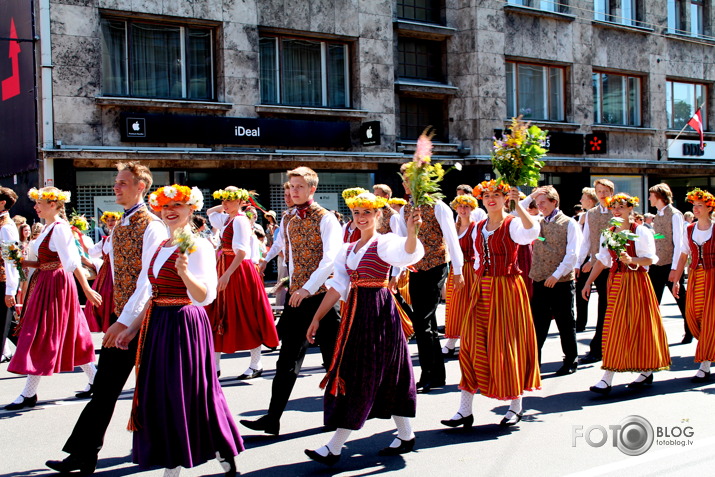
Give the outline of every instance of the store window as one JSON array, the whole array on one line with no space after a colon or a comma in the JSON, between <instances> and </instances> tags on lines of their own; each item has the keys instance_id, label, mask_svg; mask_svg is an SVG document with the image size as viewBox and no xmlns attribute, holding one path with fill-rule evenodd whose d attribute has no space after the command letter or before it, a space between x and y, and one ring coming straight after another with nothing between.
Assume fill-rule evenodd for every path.
<instances>
[{"instance_id":1,"label":"store window","mask_svg":"<svg viewBox=\"0 0 715 477\"><path fill-rule=\"evenodd\" d=\"M704 127L707 131L707 118L705 101L707 90L705 84L666 81L666 104L667 126L671 129L679 129L683 128L699 107L701 111Z\"/></svg>"},{"instance_id":2,"label":"store window","mask_svg":"<svg viewBox=\"0 0 715 477\"><path fill-rule=\"evenodd\" d=\"M606 21L631 26L638 26L640 22L644 21L644 0L594 0L595 20Z\"/></svg>"},{"instance_id":3,"label":"store window","mask_svg":"<svg viewBox=\"0 0 715 477\"><path fill-rule=\"evenodd\" d=\"M398 41L398 77L403 78L416 79L440 82L444 82L444 75L442 69L442 56L443 42L424 40L404 37L400 37Z\"/></svg>"},{"instance_id":4,"label":"store window","mask_svg":"<svg viewBox=\"0 0 715 477\"><path fill-rule=\"evenodd\" d=\"M107 96L115 96L169 99L214 100L214 30L210 28L177 24L165 24L104 17L101 22L102 57L102 93Z\"/></svg>"},{"instance_id":5,"label":"store window","mask_svg":"<svg viewBox=\"0 0 715 477\"><path fill-rule=\"evenodd\" d=\"M568 7L567 0L507 0L508 4L525 6L535 8L546 11L561 13L568 13Z\"/></svg>"},{"instance_id":6,"label":"store window","mask_svg":"<svg viewBox=\"0 0 715 477\"><path fill-rule=\"evenodd\" d=\"M442 23L441 14L442 0L397 0L397 18L402 19L430 23Z\"/></svg>"},{"instance_id":7,"label":"store window","mask_svg":"<svg viewBox=\"0 0 715 477\"><path fill-rule=\"evenodd\" d=\"M261 100L262 104L271 104L293 106L343 108L350 107L349 62L349 48L347 43L336 41L327 41L301 38L264 35L259 41L260 85Z\"/></svg>"},{"instance_id":8,"label":"store window","mask_svg":"<svg viewBox=\"0 0 715 477\"><path fill-rule=\"evenodd\" d=\"M594 114L594 121L598 124L605 124L635 126L641 126L641 78L633 76L620 75L611 73L597 73L592 74L593 80Z\"/></svg>"},{"instance_id":9,"label":"store window","mask_svg":"<svg viewBox=\"0 0 715 477\"><path fill-rule=\"evenodd\" d=\"M507 97L507 115L513 117L521 115L524 119L561 121L565 120L564 107L565 97L564 86L565 68L522 63L506 62Z\"/></svg>"},{"instance_id":10,"label":"store window","mask_svg":"<svg viewBox=\"0 0 715 477\"><path fill-rule=\"evenodd\" d=\"M432 126L436 134L434 138L435 141L444 141L447 136L445 129L445 104L444 100L439 100L410 97L400 97L400 139L407 140L416 140L427 126Z\"/></svg>"}]
</instances>

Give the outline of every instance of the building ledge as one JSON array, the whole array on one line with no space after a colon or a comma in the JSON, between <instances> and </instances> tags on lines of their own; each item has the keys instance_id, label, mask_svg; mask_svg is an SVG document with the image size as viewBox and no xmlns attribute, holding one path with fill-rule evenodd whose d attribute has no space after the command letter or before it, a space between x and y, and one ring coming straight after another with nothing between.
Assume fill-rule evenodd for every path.
<instances>
[{"instance_id":1,"label":"building ledge","mask_svg":"<svg viewBox=\"0 0 715 477\"><path fill-rule=\"evenodd\" d=\"M439 159L439 156L454 156L459 155L464 156L461 149L461 145L456 143L433 142L433 157ZM395 142L397 151L407 154L412 154L416 150L417 144L417 140L398 140Z\"/></svg>"},{"instance_id":2,"label":"building ledge","mask_svg":"<svg viewBox=\"0 0 715 477\"><path fill-rule=\"evenodd\" d=\"M655 128L651 128L628 126L611 125L603 124L595 124L591 127L593 131L602 131L621 132L626 133L649 134L655 134L659 131Z\"/></svg>"},{"instance_id":3,"label":"building ledge","mask_svg":"<svg viewBox=\"0 0 715 477\"><path fill-rule=\"evenodd\" d=\"M680 130L669 129L665 131L666 137L671 138L678 136L682 138L690 140L694 138L699 140L699 136L697 132L691 131L685 131L681 132ZM703 134L704 138L715 139L715 132L704 131Z\"/></svg>"},{"instance_id":4,"label":"building ledge","mask_svg":"<svg viewBox=\"0 0 715 477\"><path fill-rule=\"evenodd\" d=\"M558 20L569 22L575 21L577 17L574 15L565 13L549 11L531 7L511 4L505 4L503 8L505 12L532 16L552 18Z\"/></svg>"},{"instance_id":5,"label":"building ledge","mask_svg":"<svg viewBox=\"0 0 715 477\"><path fill-rule=\"evenodd\" d=\"M394 24L400 36L426 39L440 41L445 40L453 36L458 31L454 28L437 24L422 22L408 20L396 19Z\"/></svg>"},{"instance_id":6,"label":"building ledge","mask_svg":"<svg viewBox=\"0 0 715 477\"><path fill-rule=\"evenodd\" d=\"M580 128L582 124L576 123L564 122L543 120L535 119L523 118L523 121L529 122L533 125L538 126L542 128L552 128L560 130L576 130ZM511 126L512 118L507 118L509 119L504 119L504 124L507 129Z\"/></svg>"},{"instance_id":7,"label":"building ledge","mask_svg":"<svg viewBox=\"0 0 715 477\"><path fill-rule=\"evenodd\" d=\"M684 33L680 33L667 31L663 33L666 38L692 43L704 45L709 47L715 44L715 38L709 37L702 37L692 36Z\"/></svg>"},{"instance_id":8,"label":"building ledge","mask_svg":"<svg viewBox=\"0 0 715 477\"><path fill-rule=\"evenodd\" d=\"M643 34L652 34L655 30L652 28L642 27L638 26L626 25L608 21L598 20L592 20L592 25L612 29L618 30L629 31L636 33Z\"/></svg>"},{"instance_id":9,"label":"building ledge","mask_svg":"<svg viewBox=\"0 0 715 477\"><path fill-rule=\"evenodd\" d=\"M255 106L255 110L259 114L295 115L310 116L340 117L345 118L361 118L366 117L370 112L366 110L328 108L306 107L295 106L273 105L266 105L260 104Z\"/></svg>"},{"instance_id":10,"label":"building ledge","mask_svg":"<svg viewBox=\"0 0 715 477\"><path fill-rule=\"evenodd\" d=\"M399 93L413 96L442 98L454 95L459 92L459 88L452 85L436 82L423 80L401 79L397 79L395 82L395 88Z\"/></svg>"},{"instance_id":11,"label":"building ledge","mask_svg":"<svg viewBox=\"0 0 715 477\"><path fill-rule=\"evenodd\" d=\"M216 110L229 111L234 107L232 103L202 101L142 98L122 97L97 96L94 101L101 106L116 106L139 107L161 109L209 110Z\"/></svg>"}]
</instances>

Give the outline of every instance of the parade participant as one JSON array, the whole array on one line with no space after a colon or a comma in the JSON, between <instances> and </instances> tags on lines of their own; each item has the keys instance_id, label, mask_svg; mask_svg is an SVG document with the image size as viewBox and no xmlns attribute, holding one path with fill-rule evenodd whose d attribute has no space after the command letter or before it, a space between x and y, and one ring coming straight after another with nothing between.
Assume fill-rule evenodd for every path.
<instances>
[{"instance_id":1,"label":"parade participant","mask_svg":"<svg viewBox=\"0 0 715 477\"><path fill-rule=\"evenodd\" d=\"M436 313L441 296L441 292L448 275L448 253L454 277L454 288L459 291L464 285L464 279L462 275L463 258L458 239L452 212L444 202L437 200L433 206L423 206L420 210L423 223L419 229L419 239L425 247L425 257L414 265L415 272L410 271L409 282L409 296L411 300L412 310L411 318L417 341L421 375L417 384L418 392L427 393L434 388L444 386L446 379L444 360L438 336ZM400 235L406 236L406 218L412 214L414 208L411 201L400 210ZM400 171L403 177L412 163L402 164ZM410 192L409 182L404 181L403 185L406 192Z\"/></svg>"},{"instance_id":2,"label":"parade participant","mask_svg":"<svg viewBox=\"0 0 715 477\"><path fill-rule=\"evenodd\" d=\"M472 218L472 212L478 207L477 200L473 195L457 195L450 204L451 208L458 212L456 225L459 242L464 259L464 265L462 269L465 286L459 290L454 290L454 273L450 270L446 284L445 336L448 340L442 348L442 354L447 357L453 357L455 353L456 342L460 338L463 322L467 313L471 299L470 293L476 276L476 270L474 270L474 248L472 233L476 223Z\"/></svg>"},{"instance_id":3,"label":"parade participant","mask_svg":"<svg viewBox=\"0 0 715 477\"><path fill-rule=\"evenodd\" d=\"M603 329L603 378L595 385L590 387L591 391L600 394L607 394L611 391L614 372L640 372L639 376L627 386L635 391L653 383L653 372L670 368L670 358L667 339L663 326L659 307L647 270L648 266L658 261L653 235L644 225L638 226L630 220L633 208L639 204L639 199L624 193L620 193L606 199L607 206L612 212L614 219L620 219L619 225L610 227L601 236L597 260L582 291L584 298L590 296L591 286L604 269L610 268L608 276L607 306ZM619 240L625 235L629 237L624 245ZM617 238L614 233L622 233Z\"/></svg>"},{"instance_id":4,"label":"parade participant","mask_svg":"<svg viewBox=\"0 0 715 477\"><path fill-rule=\"evenodd\" d=\"M655 241L656 254L659 258L658 263L650 265L648 272L659 304L661 303L664 290L667 286L672 293L678 262L682 248L681 244L684 225L683 214L672 205L672 191L667 184L661 183L649 188L649 204L657 209L657 213L653 220L652 226L656 237L660 237ZM684 336L681 343L686 344L692 342L693 336L688 327L688 323L686 319L686 299L684 293L676 302L683 318L684 328ZM681 274L679 285L684 290L684 278Z\"/></svg>"},{"instance_id":5,"label":"parade participant","mask_svg":"<svg viewBox=\"0 0 715 477\"><path fill-rule=\"evenodd\" d=\"M351 243L359 240L361 231L359 229L351 218L342 227L343 243ZM346 201L368 191L359 187L344 189L342 193L342 198Z\"/></svg>"},{"instance_id":6,"label":"parade participant","mask_svg":"<svg viewBox=\"0 0 715 477\"><path fill-rule=\"evenodd\" d=\"M518 201L519 191L505 184L492 180L483 182L476 187L477 198L482 200L488 212L488 218L478 223L473 232L477 277L470 292L474 298L462 328L459 359L462 376L460 383L461 397L459 410L452 418L440 422L449 427L471 427L474 421L472 407L474 394L478 391L486 397L512 401L500 425L505 426L516 425L523 416L522 393L540 388L540 378L536 340L527 291L516 264L518 245L530 243L537 238L539 230L535 221L519 202L516 206L517 217L505 211L506 200Z\"/></svg>"},{"instance_id":7,"label":"parade participant","mask_svg":"<svg viewBox=\"0 0 715 477\"><path fill-rule=\"evenodd\" d=\"M282 232L285 230L286 218L294 213L294 204L290 192L290 182L283 183L284 195L284 202L287 209L283 211L279 227L276 232L273 244L266 255L259 263L259 271L262 275L265 270L266 264L276 257L278 257L277 266L277 282L275 296L275 303L282 310L285 304L287 295L287 288L286 284L288 277L287 259L284 240L285 234Z\"/></svg>"},{"instance_id":8,"label":"parade participant","mask_svg":"<svg viewBox=\"0 0 715 477\"><path fill-rule=\"evenodd\" d=\"M46 187L39 190L32 188L27 195L35 202L35 210L38 216L49 224L38 239L38 262L25 264L39 269L28 289L28 295L19 326L17 348L8 366L8 372L27 375L25 387L19 397L9 405L5 406L5 410L17 410L35 406L37 402L37 389L41 376L50 376L55 373L73 371L76 366L80 366L88 377L89 387L94 381L96 370L94 363L94 349L90 333L79 303L76 286L70 274L74 274L89 300L97 306L101 305L101 296L91 289L81 269L80 257L66 219L64 206L70 199L70 193L53 187Z\"/></svg>"},{"instance_id":9,"label":"parade participant","mask_svg":"<svg viewBox=\"0 0 715 477\"><path fill-rule=\"evenodd\" d=\"M318 184L318 175L309 167L299 167L288 172L291 196L295 205L295 213L283 218L284 249L289 266L290 280L289 296L278 327L282 343L272 386L272 394L267 414L254 421L244 420L239 421L250 429L276 435L280 433L280 421L299 373L307 350L310 344L306 338L306 332L326 292L324 284L333 271L334 262L342 246L340 227L334 215L313 200ZM322 320L320 330L316 337L321 349L324 367L331 366L339 317L332 308Z\"/></svg>"},{"instance_id":10,"label":"parade participant","mask_svg":"<svg viewBox=\"0 0 715 477\"><path fill-rule=\"evenodd\" d=\"M601 231L607 228L611 217L606 201L614 192L614 184L608 179L599 179L594 182L595 193L600 203L587 211L583 231L583 241L578 257L577 263L583 263L588 260L581 268L580 273L589 274L597 261L596 255L599 251ZM602 357L602 336L607 303L607 284L608 278L606 274L601 274L595 284L598 296L596 331L590 343L589 353L579 360L579 364L588 364L600 361Z\"/></svg>"},{"instance_id":11,"label":"parade participant","mask_svg":"<svg viewBox=\"0 0 715 477\"><path fill-rule=\"evenodd\" d=\"M486 212L478 206L478 202L477 205L472 211L471 214L472 214L471 219L475 224L480 222L482 220L486 219ZM456 195L459 196L466 195L473 196L473 188L467 184L462 184L457 187L456 191ZM456 220L459 221L458 217Z\"/></svg>"},{"instance_id":12,"label":"parade participant","mask_svg":"<svg viewBox=\"0 0 715 477\"><path fill-rule=\"evenodd\" d=\"M171 238L164 241L156 250L149 263L142 266L142 283L151 297L144 310L116 340L117 347L125 350L139 331L136 366L137 380L129 429L134 432L132 460L142 468L157 466L165 468L165 476L178 476L181 467L192 468L217 457L227 476L236 476L235 456L243 450L243 443L232 417L216 375L214 364L211 326L205 308L216 296L217 280L215 251L209 241L192 234L190 226L192 212L203 208L203 196L198 189L174 184L160 188L149 196L149 204L169 228Z\"/></svg>"},{"instance_id":13,"label":"parade participant","mask_svg":"<svg viewBox=\"0 0 715 477\"><path fill-rule=\"evenodd\" d=\"M686 319L694 337L698 340L695 356L695 362L699 362L700 366L692 381L696 383L708 382L711 378L711 363L715 358L715 301L712 296L715 289L715 240L713 240L713 212L715 208L715 195L697 188L688 193L687 199L693 206L693 213L697 221L688 225L682 239L681 254L673 283L673 292L677 299L685 293L681 286L681 278L689 255L692 261L689 267L686 306Z\"/></svg>"},{"instance_id":14,"label":"parade participant","mask_svg":"<svg viewBox=\"0 0 715 477\"><path fill-rule=\"evenodd\" d=\"M575 295L576 309L576 333L585 331L588 320L588 301L583 299L580 291L588 278L588 273L580 273L581 268L587 263L590 257L584 257L577 265L575 272L576 276L576 291ZM599 203L598 197L596 196L595 189L591 187L583 187L580 202L583 212L579 215L578 220L581 232L583 231L586 221L587 215L587 211L596 207ZM589 237L584 237L582 233L581 248L583 248L583 242L590 239ZM582 254L579 249L579 256Z\"/></svg>"},{"instance_id":15,"label":"parade participant","mask_svg":"<svg viewBox=\"0 0 715 477\"><path fill-rule=\"evenodd\" d=\"M102 307L96 308L90 302L85 306L84 313L88 323L91 332L106 332L110 325L112 311L114 306L113 291L113 277L109 255L110 251L109 236L107 234L88 251L89 258L101 258L102 263L92 286L92 289L98 292L102 298ZM100 222L104 224L110 234L119 219L121 219L122 213L118 212L107 211L100 217Z\"/></svg>"},{"instance_id":16,"label":"parade participant","mask_svg":"<svg viewBox=\"0 0 715 477\"><path fill-rule=\"evenodd\" d=\"M334 361L321 385L326 389L324 400L324 425L337 429L329 443L318 449L304 451L312 459L328 465L334 465L340 457L342 447L353 430L361 429L369 418L394 419L399 433L389 446L380 451L380 455L396 455L413 451L415 441L410 420L416 414L416 392L409 351L402 329L401 320L393 298L387 288L390 266L401 267L417 262L424 254L424 249L416 238L415 226L420 224L419 212L415 211L408 219L406 239L393 234L382 235L375 231L385 199L366 192L346 201L352 212L354 221L361 231L361 240L345 245L335 261L335 276L326 282L327 292L307 332L308 341L313 342L323 317L341 298L348 306L340 326Z\"/></svg>"},{"instance_id":17,"label":"parade participant","mask_svg":"<svg viewBox=\"0 0 715 477\"><path fill-rule=\"evenodd\" d=\"M4 357L5 344L10 331L11 321L9 317L8 309L12 309L16 304L15 300L20 286L20 279L19 271L16 265L12 260L4 259L0 272L0 292L4 299L0 306L0 352ZM9 210L17 202L17 194L11 189L4 187L0 187L0 242L7 243L15 243L19 242L19 237L18 228L9 215Z\"/></svg>"},{"instance_id":18,"label":"parade participant","mask_svg":"<svg viewBox=\"0 0 715 477\"><path fill-rule=\"evenodd\" d=\"M392 198L388 200L388 205L394 210L399 213L403 207L407 204L407 200L400 198Z\"/></svg>"},{"instance_id":19,"label":"parade participant","mask_svg":"<svg viewBox=\"0 0 715 477\"><path fill-rule=\"evenodd\" d=\"M98 371L92 390L92 398L85 407L63 449L69 456L63 460L52 460L45 462L48 467L64 474L77 470L84 474L93 474L97 464L97 458L118 399L134 366L137 340L132 340L126 351L115 347L116 337L129 326L139 314L150 297L143 283L137 283L143 263L149 264L153 253L167 236L166 228L159 218L148 211L144 201L145 194L151 187L153 180L150 170L144 165L134 162L116 164L118 172L113 188L117 204L124 208L124 214L110 235L108 251L113 275L114 310L110 319L111 325L104 335L100 354ZM141 281L148 279L145 274Z\"/></svg>"},{"instance_id":20,"label":"parade participant","mask_svg":"<svg viewBox=\"0 0 715 477\"><path fill-rule=\"evenodd\" d=\"M246 350L250 350L251 361L248 367L237 379L243 380L256 378L262 376L261 345L273 348L279 346L278 337L270 304L261 278L252 261L256 239L250 221L240 209L248 202L249 194L247 190L230 186L212 193L214 198L222 201L220 205L210 208L207 212L211 225L221 230L221 245L218 261L218 294L216 300L206 308L213 327L216 364L217 372L220 373L220 354Z\"/></svg>"},{"instance_id":21,"label":"parade participant","mask_svg":"<svg viewBox=\"0 0 715 477\"><path fill-rule=\"evenodd\" d=\"M385 205L382 209L382 212L376 231L381 234L386 234L391 232L398 233L399 229L399 213L391 207L389 205L389 201L392 196L392 191L390 187L385 184L375 184L373 187L373 191L376 196L386 199Z\"/></svg>"},{"instance_id":22,"label":"parade participant","mask_svg":"<svg viewBox=\"0 0 715 477\"><path fill-rule=\"evenodd\" d=\"M533 316L539 352L539 363L541 363L541 351L548 334L552 318L556 321L564 355L563 364L556 372L557 377L576 372L578 359L574 312L573 310L575 297L574 270L577 265L577 253L580 247L582 238L580 228L575 220L565 215L559 208L560 200L558 192L551 186L544 186L536 190L534 201L543 217L540 223L540 237L534 242L530 277L533 281L534 292L531 301L531 310Z\"/></svg>"}]
</instances>

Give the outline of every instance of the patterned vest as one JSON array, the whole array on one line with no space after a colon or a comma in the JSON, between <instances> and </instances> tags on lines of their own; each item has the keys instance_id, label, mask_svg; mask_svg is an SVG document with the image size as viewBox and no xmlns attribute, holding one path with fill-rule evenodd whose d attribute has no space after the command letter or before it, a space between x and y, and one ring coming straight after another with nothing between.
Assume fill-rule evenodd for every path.
<instances>
[{"instance_id":1,"label":"patterned vest","mask_svg":"<svg viewBox=\"0 0 715 477\"><path fill-rule=\"evenodd\" d=\"M421 215L423 223L420 227L418 237L424 246L425 252L424 258L413 266L419 271L425 271L443 264L447 262L446 246L441 228L436 218L434 206L421 207ZM404 217L408 217L413 212L413 205L409 203L404 206Z\"/></svg>"},{"instance_id":2,"label":"patterned vest","mask_svg":"<svg viewBox=\"0 0 715 477\"><path fill-rule=\"evenodd\" d=\"M390 225L391 217L398 213L388 205L382 208L382 215L376 227L376 231L381 234L386 234L392 232Z\"/></svg>"},{"instance_id":3,"label":"patterned vest","mask_svg":"<svg viewBox=\"0 0 715 477\"><path fill-rule=\"evenodd\" d=\"M293 265L289 291L290 294L294 293L305 285L318 266L323 257L323 244L320 229L320 222L322 218L328 211L314 202L308 208L305 218L301 219L297 214L291 216L286 225L286 231L289 238L286 242L286 249L290 248ZM326 286L322 285L316 293L326 293Z\"/></svg>"},{"instance_id":4,"label":"patterned vest","mask_svg":"<svg viewBox=\"0 0 715 477\"><path fill-rule=\"evenodd\" d=\"M504 220L501 226L497 229L485 240L483 232L488 219L483 220L477 225L478 231L475 243L476 250L480 257L480 267L478 271L478 275L483 276L501 276L516 275L520 273L517 263L518 250L519 248L518 244L512 240L509 231L510 223L515 217L509 214Z\"/></svg>"},{"instance_id":5,"label":"patterned vest","mask_svg":"<svg viewBox=\"0 0 715 477\"><path fill-rule=\"evenodd\" d=\"M151 261L148 274L149 279L152 289L152 298L189 298L186 286L176 270L175 262L178 256L178 248L170 255L160 269L158 276L155 277L153 272L154 264L159 253L162 248L167 241L164 241L161 246L157 249Z\"/></svg>"},{"instance_id":6,"label":"patterned vest","mask_svg":"<svg viewBox=\"0 0 715 477\"><path fill-rule=\"evenodd\" d=\"M646 272L645 268L639 266L634 270L628 267L627 265L620 261L618 256L614 250L608 250L613 262L610 271L611 273L618 272ZM632 257L637 257L636 250L635 241L629 240L626 245L626 253ZM632 233L635 233L637 226L635 223L631 223L629 228ZM611 227L610 230L615 231L617 227Z\"/></svg>"},{"instance_id":7,"label":"patterned vest","mask_svg":"<svg viewBox=\"0 0 715 477\"><path fill-rule=\"evenodd\" d=\"M568 237L569 218L560 210L549 223L541 220L540 229L541 236L546 240L536 240L533 245L533 251L531 269L529 275L531 279L538 282L546 280L553 274L565 257ZM567 274L559 278L558 282L565 282L574 280L574 272L572 268Z\"/></svg>"},{"instance_id":8,"label":"patterned vest","mask_svg":"<svg viewBox=\"0 0 715 477\"><path fill-rule=\"evenodd\" d=\"M5 264L3 259L2 262L2 266L0 266L0 283L2 283L6 282L6 277ZM9 221L9 216L10 215L7 214L0 216L0 228L4 227Z\"/></svg>"},{"instance_id":9,"label":"patterned vest","mask_svg":"<svg viewBox=\"0 0 715 477\"><path fill-rule=\"evenodd\" d=\"M697 224L694 223L687 226L688 244L691 252L692 262L690 266L693 270L701 266L707 270L715 268L715 241L712 237L706 241L701 245L696 244L692 239L695 228Z\"/></svg>"},{"instance_id":10,"label":"patterned vest","mask_svg":"<svg viewBox=\"0 0 715 477\"><path fill-rule=\"evenodd\" d=\"M600 205L597 206L589 210L586 219L588 222L590 232L588 237L584 237L584 240L589 240L589 256L594 258L598 252L600 247L600 239L602 230L603 230L609 227L609 222L612 216L609 211L605 214L600 212Z\"/></svg>"},{"instance_id":11,"label":"patterned vest","mask_svg":"<svg viewBox=\"0 0 715 477\"><path fill-rule=\"evenodd\" d=\"M463 253L465 268L468 264L472 268L475 260L474 244L472 238L472 234L476 224L475 222L472 222L459 240L460 247Z\"/></svg>"},{"instance_id":12,"label":"patterned vest","mask_svg":"<svg viewBox=\"0 0 715 477\"><path fill-rule=\"evenodd\" d=\"M378 254L377 249L378 241L376 240L369 245L356 270L346 269L352 280L361 279L387 280L390 269L390 265L381 259ZM355 246L355 242L348 247L347 255L349 256Z\"/></svg>"},{"instance_id":13,"label":"patterned vest","mask_svg":"<svg viewBox=\"0 0 715 477\"><path fill-rule=\"evenodd\" d=\"M662 234L665 238L655 240L656 250L656 254L659 258L657 265L667 265L672 264L672 260L674 249L672 219L674 214L678 214L682 216L682 213L669 204L663 208L663 215L657 214L653 220L653 226L655 234Z\"/></svg>"},{"instance_id":14,"label":"patterned vest","mask_svg":"<svg viewBox=\"0 0 715 477\"><path fill-rule=\"evenodd\" d=\"M142 264L142 257L143 237L146 229L153 219L145 207L141 207L129 217L129 224L125 226L118 224L114 228L112 236L112 245L114 260L114 312L117 316L121 315L122 310L134 292Z\"/></svg>"}]
</instances>

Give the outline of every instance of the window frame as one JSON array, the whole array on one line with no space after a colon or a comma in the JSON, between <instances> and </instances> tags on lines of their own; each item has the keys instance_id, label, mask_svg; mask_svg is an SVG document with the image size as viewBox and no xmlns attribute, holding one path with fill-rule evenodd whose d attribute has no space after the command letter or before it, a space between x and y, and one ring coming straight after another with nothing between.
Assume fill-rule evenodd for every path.
<instances>
[{"instance_id":1,"label":"window frame","mask_svg":"<svg viewBox=\"0 0 715 477\"><path fill-rule=\"evenodd\" d=\"M528 7L548 12L557 13L568 13L568 0L507 0L508 5L523 6Z\"/></svg>"},{"instance_id":2,"label":"window frame","mask_svg":"<svg viewBox=\"0 0 715 477\"><path fill-rule=\"evenodd\" d=\"M639 127L643 127L643 77L636 75L625 73L618 73L607 71L592 71L592 81L594 80L594 76L599 75L597 86L593 89L598 91L598 95L594 90L594 106L593 108L595 125L611 125L618 126ZM626 122L622 123L611 123L602 121L603 109L603 102L604 98L602 93L603 85L603 75L617 76L625 79L625 90L622 107L625 112ZM634 106L636 110L636 117L633 125L628 122L632 114L630 101L631 91L631 80L637 80L637 90L635 93L636 105Z\"/></svg>"},{"instance_id":3,"label":"window frame","mask_svg":"<svg viewBox=\"0 0 715 477\"><path fill-rule=\"evenodd\" d=\"M399 36L397 47L397 62L396 77L410 80L429 81L437 83L446 84L445 59L445 45L443 41L431 40L403 36ZM402 46L406 44L405 42L412 43L418 45L429 45L430 50L427 57L435 56L433 65L421 65L417 63L410 65L416 68L424 68L435 72L435 76L431 77L415 76L410 76L402 74L405 63L403 61L403 51Z\"/></svg>"},{"instance_id":4,"label":"window frame","mask_svg":"<svg viewBox=\"0 0 715 477\"><path fill-rule=\"evenodd\" d=\"M433 5L430 7L422 7L415 5L416 0L397 0L395 4L395 15L397 19L411 21L440 25L444 24L443 12L444 4L444 0L425 0ZM410 8L426 12L425 18L429 17L431 19L423 19L417 18L417 14L412 17L406 16L404 12L406 8ZM412 3L412 5L405 5L406 1ZM399 13L402 7L402 15Z\"/></svg>"},{"instance_id":5,"label":"window frame","mask_svg":"<svg viewBox=\"0 0 715 477\"><path fill-rule=\"evenodd\" d=\"M514 117L522 115L527 119L535 121L542 121L561 122L566 120L566 93L567 67L559 65L551 65L513 60L507 60L505 74L507 85L506 91L507 97L506 105L508 117ZM536 66L542 68L542 74L546 91L542 90L541 95L545 104L544 109L548 115L544 118L528 117L520 112L524 106L520 105L519 96L519 74L518 67L523 65L532 67ZM553 95L551 88L551 77L552 69L560 71L560 105L558 105L560 116L557 118L552 117ZM508 65L513 65L511 70L513 90L509 91L509 69ZM510 101L513 106L513 111L508 110Z\"/></svg>"},{"instance_id":6,"label":"window frame","mask_svg":"<svg viewBox=\"0 0 715 477\"><path fill-rule=\"evenodd\" d=\"M447 99L439 99L407 95L398 95L399 114L398 116L399 120L398 139L404 141L413 141L417 140L421 132L428 126L432 126L437 134L434 138L434 142L445 142L449 136L448 132L447 109ZM424 124L416 126L414 137L406 137L403 133L406 128L415 127L405 123L403 115L409 114L405 110L403 101L410 103L427 105L427 113L428 117ZM433 121L436 117L440 121Z\"/></svg>"},{"instance_id":7,"label":"window frame","mask_svg":"<svg viewBox=\"0 0 715 477\"><path fill-rule=\"evenodd\" d=\"M642 0L594 0L594 19L598 21L602 21L626 26L639 27L645 21L644 6ZM632 14L628 17L624 11L627 5ZM620 9L620 14L616 16L615 11Z\"/></svg>"},{"instance_id":8,"label":"window frame","mask_svg":"<svg viewBox=\"0 0 715 477\"><path fill-rule=\"evenodd\" d=\"M707 100L709 92L708 91L709 85L697 82L666 79L666 87L665 91L666 99L666 106L665 111L666 117L667 129L672 130L678 130L685 126L692 115L701 107L701 112L704 132L708 130L708 122L707 115L708 102ZM690 116L686 119L682 125L676 125L674 114L675 110L674 106L675 100L673 93L675 84L680 85L689 85L694 88L692 98L696 101L691 106L694 108L689 112ZM701 97L703 102L702 108L698 102L698 97ZM698 96L698 87L702 87L702 94Z\"/></svg>"}]
</instances>

